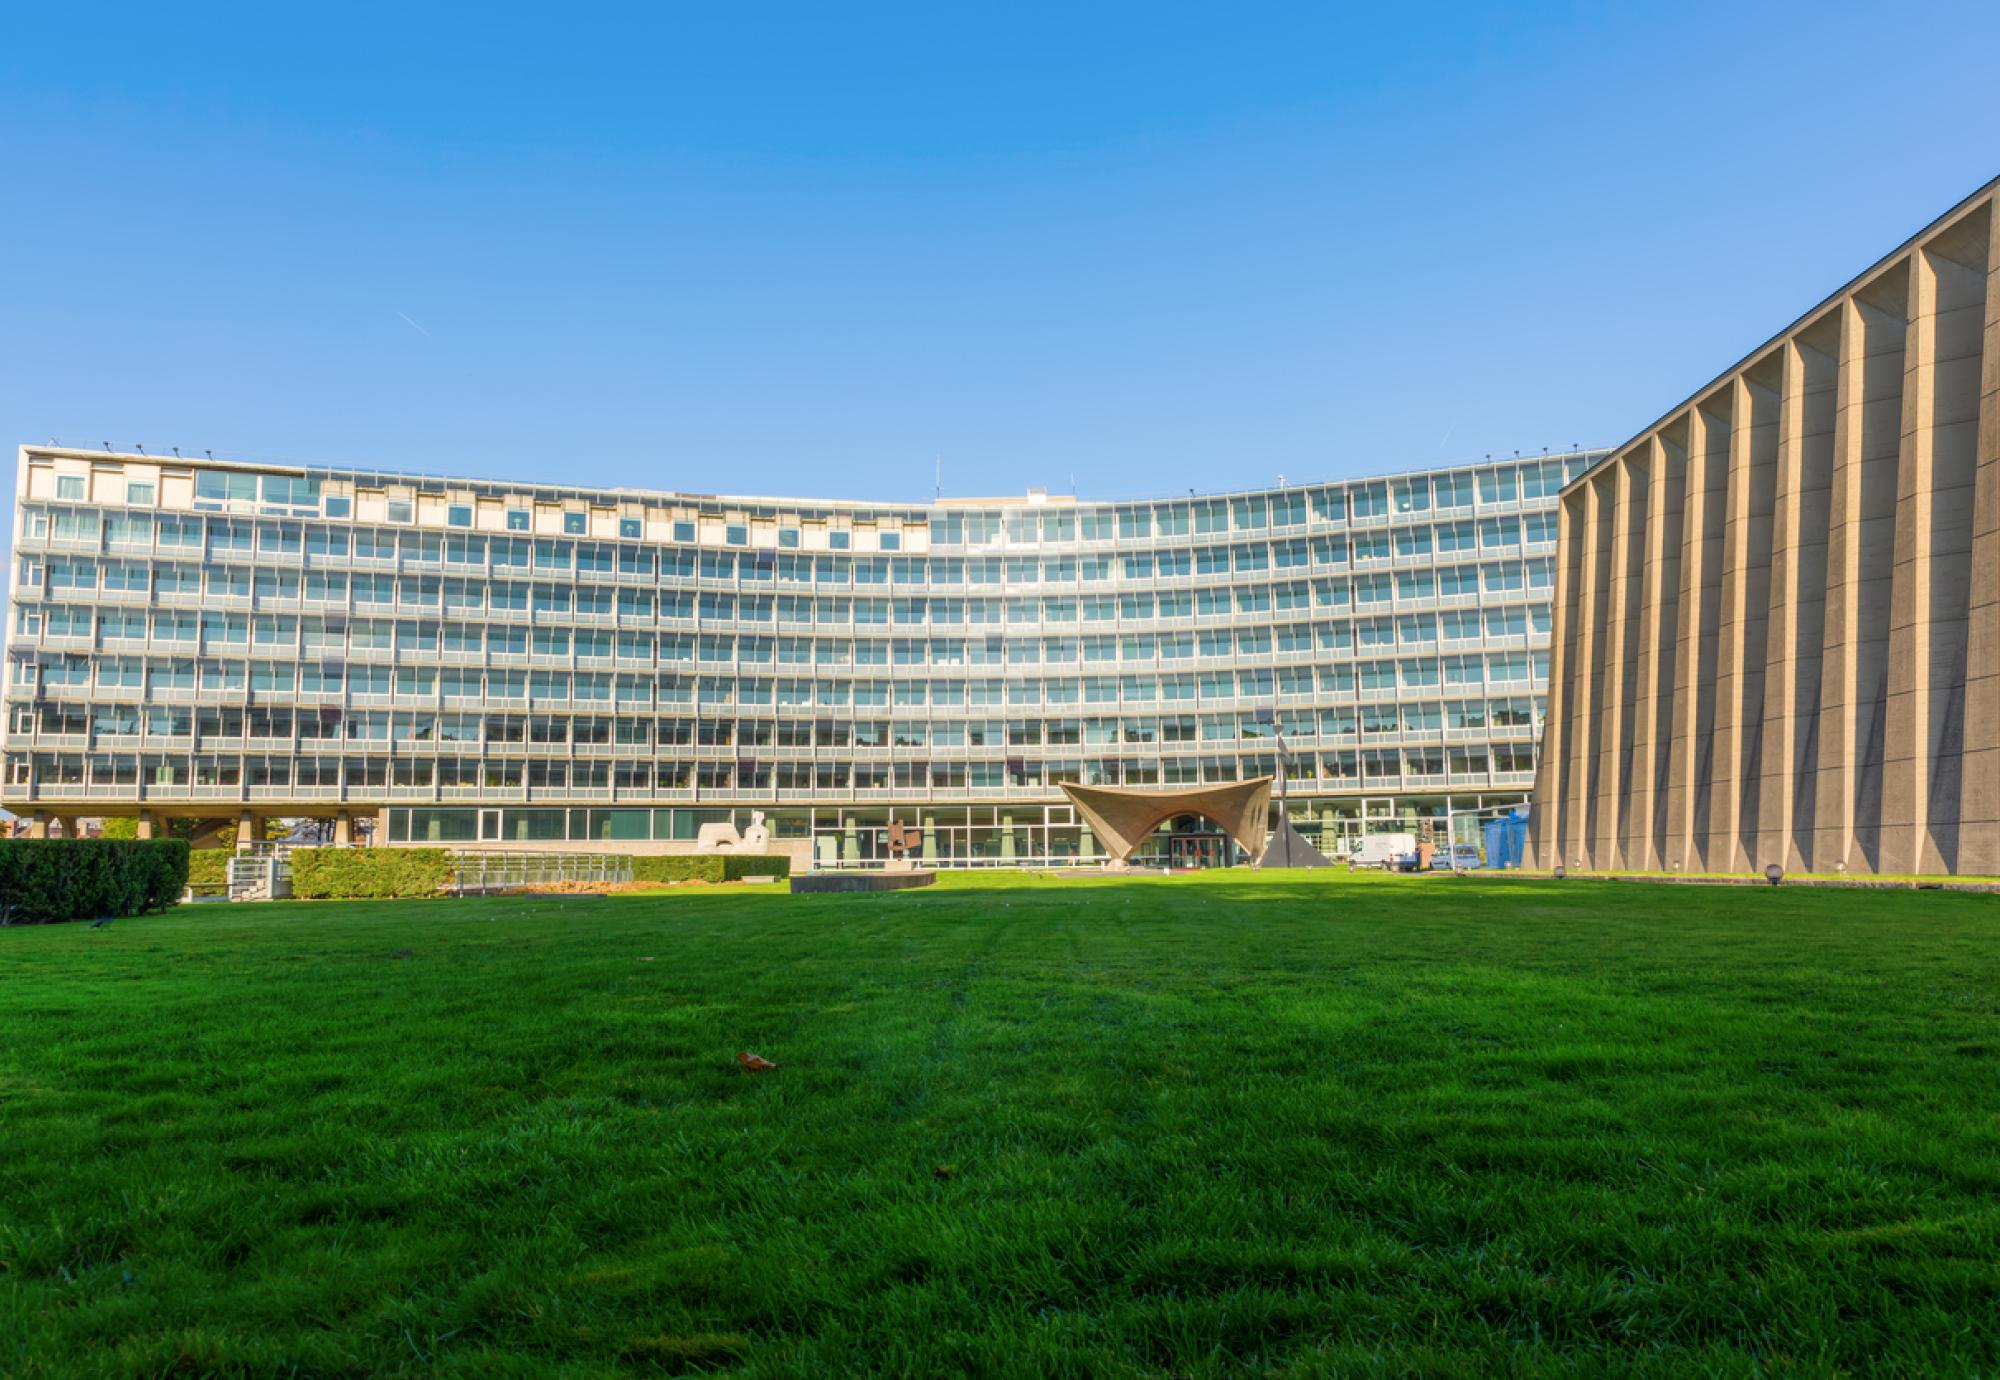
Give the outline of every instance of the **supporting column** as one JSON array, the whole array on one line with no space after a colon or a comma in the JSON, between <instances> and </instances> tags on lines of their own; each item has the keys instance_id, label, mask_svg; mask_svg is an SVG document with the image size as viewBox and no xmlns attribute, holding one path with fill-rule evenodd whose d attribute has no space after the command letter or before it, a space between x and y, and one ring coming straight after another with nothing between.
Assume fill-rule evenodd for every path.
<instances>
[{"instance_id":1,"label":"supporting column","mask_svg":"<svg viewBox=\"0 0 2000 1380\"><path fill-rule=\"evenodd\" d=\"M1814 853L1816 870L1875 871L1879 847L1882 789L1882 762L1897 466L1900 445L1907 269L1906 265L1843 304L1833 467Z\"/></svg>"},{"instance_id":2,"label":"supporting column","mask_svg":"<svg viewBox=\"0 0 2000 1380\"><path fill-rule=\"evenodd\" d=\"M1675 738L1674 700L1681 608L1685 504L1687 495L1686 434L1666 427L1656 436L1653 467L1642 636L1645 650L1641 668L1641 697L1634 710L1641 715L1643 742L1634 771L1643 783L1640 822L1646 833L1644 866L1652 870L1668 870L1669 784Z\"/></svg>"},{"instance_id":3,"label":"supporting column","mask_svg":"<svg viewBox=\"0 0 2000 1380\"><path fill-rule=\"evenodd\" d=\"M1755 861L1777 861L1789 871L1812 870L1819 740L1818 728L1827 589L1837 371L1842 315L1837 308L1787 342L1781 397L1765 684L1762 765Z\"/></svg>"},{"instance_id":4,"label":"supporting column","mask_svg":"<svg viewBox=\"0 0 2000 1380\"><path fill-rule=\"evenodd\" d=\"M36 811L29 816L29 832L28 837L34 839L47 839L49 835L49 818L44 812Z\"/></svg>"},{"instance_id":5,"label":"supporting column","mask_svg":"<svg viewBox=\"0 0 2000 1380\"><path fill-rule=\"evenodd\" d=\"M235 843L238 848L262 841L263 831L263 820L251 811L245 810L240 812L236 824Z\"/></svg>"},{"instance_id":6,"label":"supporting column","mask_svg":"<svg viewBox=\"0 0 2000 1380\"><path fill-rule=\"evenodd\" d=\"M344 810L337 812L334 821L333 844L338 847L350 847L353 842L353 821L351 812Z\"/></svg>"},{"instance_id":7,"label":"supporting column","mask_svg":"<svg viewBox=\"0 0 2000 1380\"><path fill-rule=\"evenodd\" d=\"M1608 508L1600 483L1594 475L1585 481L1581 494L1580 574L1575 587L1576 674L1572 679L1572 694L1567 819L1563 837L1564 855L1556 860L1563 867L1581 868L1589 865L1589 851L1594 837L1604 671L1601 661L1606 597L1603 586L1606 574L1605 516Z\"/></svg>"},{"instance_id":8,"label":"supporting column","mask_svg":"<svg viewBox=\"0 0 2000 1380\"><path fill-rule=\"evenodd\" d=\"M1607 661L1603 746L1600 764L1598 831L1593 850L1594 865L1608 870L1631 866L1626 845L1631 811L1631 778L1638 621L1646 489L1646 470L1640 455L1625 455L1616 462L1611 473L1611 531L1608 554L1607 611L1604 655Z\"/></svg>"},{"instance_id":9,"label":"supporting column","mask_svg":"<svg viewBox=\"0 0 2000 1380\"><path fill-rule=\"evenodd\" d=\"M1699 872L1705 865L1713 725L1714 691L1729 419L1698 403L1687 412L1687 486L1684 502L1684 550L1676 653L1672 756L1669 768L1667 863L1669 870Z\"/></svg>"},{"instance_id":10,"label":"supporting column","mask_svg":"<svg viewBox=\"0 0 2000 1380\"><path fill-rule=\"evenodd\" d=\"M1584 495L1576 493L1563 496L1557 509L1560 527L1552 612L1551 665L1542 746L1533 788L1525 865L1549 870L1565 861L1576 824L1570 809L1576 752L1574 726L1577 686L1584 669L1579 659L1578 631L1581 577L1580 558L1584 539Z\"/></svg>"},{"instance_id":11,"label":"supporting column","mask_svg":"<svg viewBox=\"0 0 2000 1380\"><path fill-rule=\"evenodd\" d=\"M1967 661L1958 871L1971 875L2000 875L2000 215L1989 210L1988 249L1978 447L1973 506L1970 603L1968 608Z\"/></svg>"},{"instance_id":12,"label":"supporting column","mask_svg":"<svg viewBox=\"0 0 2000 1380\"><path fill-rule=\"evenodd\" d=\"M1709 838L1705 851L1711 869L1740 873L1769 860L1751 858L1746 844L1754 840L1759 785L1772 528L1777 462L1777 406L1780 359L1768 357L1737 377L1733 383L1721 594Z\"/></svg>"},{"instance_id":13,"label":"supporting column","mask_svg":"<svg viewBox=\"0 0 2000 1380\"><path fill-rule=\"evenodd\" d=\"M138 813L136 828L136 838L143 840L149 840L158 836L158 826L154 812L143 810Z\"/></svg>"}]
</instances>

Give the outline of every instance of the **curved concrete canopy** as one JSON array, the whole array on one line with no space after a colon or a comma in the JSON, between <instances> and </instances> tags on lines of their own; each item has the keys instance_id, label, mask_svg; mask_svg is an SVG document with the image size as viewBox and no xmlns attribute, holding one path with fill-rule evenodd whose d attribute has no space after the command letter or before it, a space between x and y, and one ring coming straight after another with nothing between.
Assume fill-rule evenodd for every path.
<instances>
[{"instance_id":1,"label":"curved concrete canopy","mask_svg":"<svg viewBox=\"0 0 2000 1380\"><path fill-rule=\"evenodd\" d=\"M1268 817L1273 778L1266 776L1210 786L1156 790L1084 786L1068 782L1058 784L1108 850L1115 864L1124 864L1158 825L1178 814L1198 814L1219 824L1255 861L1264 853L1269 833Z\"/></svg>"}]
</instances>

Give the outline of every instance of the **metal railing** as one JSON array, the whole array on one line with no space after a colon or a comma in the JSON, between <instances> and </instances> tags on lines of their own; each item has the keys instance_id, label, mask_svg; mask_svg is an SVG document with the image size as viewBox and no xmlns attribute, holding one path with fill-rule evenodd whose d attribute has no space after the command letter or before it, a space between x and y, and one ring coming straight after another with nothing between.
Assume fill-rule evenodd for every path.
<instances>
[{"instance_id":1,"label":"metal railing","mask_svg":"<svg viewBox=\"0 0 2000 1380\"><path fill-rule=\"evenodd\" d=\"M227 896L230 901L243 901L288 899L293 894L289 845L264 842L242 845L229 861L227 869Z\"/></svg>"},{"instance_id":2,"label":"metal railing","mask_svg":"<svg viewBox=\"0 0 2000 1380\"><path fill-rule=\"evenodd\" d=\"M632 859L628 856L607 854L482 850L455 850L452 855L453 872L449 886L454 895L479 894L532 885L575 882L590 883L620 883L633 881Z\"/></svg>"}]
</instances>

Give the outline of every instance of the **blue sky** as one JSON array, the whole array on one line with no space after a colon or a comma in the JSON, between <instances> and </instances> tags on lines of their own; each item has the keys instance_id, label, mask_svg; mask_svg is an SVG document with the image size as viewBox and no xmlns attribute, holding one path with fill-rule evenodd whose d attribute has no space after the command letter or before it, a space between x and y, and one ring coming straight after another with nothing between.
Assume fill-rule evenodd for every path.
<instances>
[{"instance_id":1,"label":"blue sky","mask_svg":"<svg viewBox=\"0 0 2000 1380\"><path fill-rule=\"evenodd\" d=\"M402 469L762 493L927 498L938 460L946 494L1015 493L1030 485L1114 497L1341 476L1626 437L2000 169L2000 6L1842 4L845 6L12 6L0 23L0 438Z\"/></svg>"}]
</instances>

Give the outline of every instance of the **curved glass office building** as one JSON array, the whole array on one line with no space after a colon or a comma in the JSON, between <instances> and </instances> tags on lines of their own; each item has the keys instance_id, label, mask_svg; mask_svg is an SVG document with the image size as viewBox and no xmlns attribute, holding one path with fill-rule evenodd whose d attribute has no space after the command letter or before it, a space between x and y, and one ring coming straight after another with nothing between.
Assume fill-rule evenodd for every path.
<instances>
[{"instance_id":1,"label":"curved glass office building","mask_svg":"<svg viewBox=\"0 0 2000 1380\"><path fill-rule=\"evenodd\" d=\"M1100 503L1055 496L886 504L544 486L25 447L21 453L5 666L4 806L43 827L79 815L373 818L377 842L673 851L690 847L700 824L763 815L775 842L822 864L870 861L890 820L921 826L924 855L944 864L1069 863L1098 855L1057 788L1063 779L1148 788L1283 773L1288 812L1329 850L1347 834L1521 801L1532 783L1546 681L1557 492L1595 456L1578 454L1203 497ZM1176 861L1215 860L1212 828L1189 820L1154 841Z\"/></svg>"}]
</instances>

